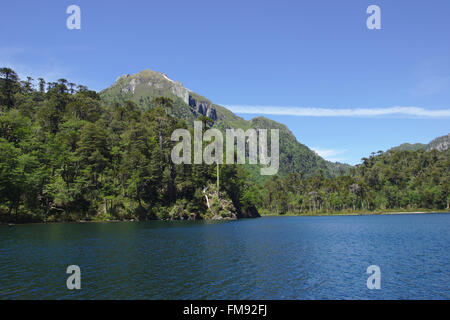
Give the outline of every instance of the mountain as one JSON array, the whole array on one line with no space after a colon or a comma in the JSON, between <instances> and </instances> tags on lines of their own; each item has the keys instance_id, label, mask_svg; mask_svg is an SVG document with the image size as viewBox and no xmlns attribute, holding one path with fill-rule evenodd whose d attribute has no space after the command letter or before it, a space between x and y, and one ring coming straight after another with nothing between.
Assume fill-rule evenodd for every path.
<instances>
[{"instance_id":1,"label":"mountain","mask_svg":"<svg viewBox=\"0 0 450 320\"><path fill-rule=\"evenodd\" d=\"M145 70L133 75L124 75L118 78L112 86L100 92L103 101L110 104L115 103L121 103L127 100L133 101L142 108L152 108L152 100L158 97L165 97L170 98L175 102L171 113L176 117L188 120L193 120L201 116L207 116L214 120L217 126L226 124L242 128L248 127L247 121L237 116L227 109L221 106L214 104L208 99L199 95L183 86L181 82L171 80L168 76L162 73L150 70Z\"/></svg>"},{"instance_id":2,"label":"mountain","mask_svg":"<svg viewBox=\"0 0 450 320\"><path fill-rule=\"evenodd\" d=\"M409 151L426 150L427 148L427 144L418 143L412 144L408 143L404 143L396 147L389 149L391 151Z\"/></svg>"},{"instance_id":3,"label":"mountain","mask_svg":"<svg viewBox=\"0 0 450 320\"><path fill-rule=\"evenodd\" d=\"M389 151L411 151L424 150L428 151L433 150L444 151L449 149L450 147L450 132L449 134L436 138L429 143L427 144L418 143L412 144L408 143L404 143L396 147L389 149Z\"/></svg>"},{"instance_id":4,"label":"mountain","mask_svg":"<svg viewBox=\"0 0 450 320\"><path fill-rule=\"evenodd\" d=\"M124 75L118 78L112 86L100 92L101 99L107 104L121 103L127 100L133 101L142 108L153 108L152 101L158 97L168 97L174 101L171 114L176 117L184 119L190 122L201 116L207 116L214 120L214 127L223 130L229 128L240 128L245 130L251 128L280 129L280 174L285 175L289 173L301 172L307 177L320 171L329 176L335 176L348 171L350 166L345 164L326 161L306 146L300 143L286 126L264 117L258 117L247 121L222 106L215 104L208 99L184 87L182 83L170 79L166 74L150 70L144 70L134 75Z\"/></svg>"},{"instance_id":5,"label":"mountain","mask_svg":"<svg viewBox=\"0 0 450 320\"><path fill-rule=\"evenodd\" d=\"M434 149L440 151L444 151L450 148L450 132L449 134L437 138L431 141L427 146L427 150L432 150Z\"/></svg>"}]
</instances>

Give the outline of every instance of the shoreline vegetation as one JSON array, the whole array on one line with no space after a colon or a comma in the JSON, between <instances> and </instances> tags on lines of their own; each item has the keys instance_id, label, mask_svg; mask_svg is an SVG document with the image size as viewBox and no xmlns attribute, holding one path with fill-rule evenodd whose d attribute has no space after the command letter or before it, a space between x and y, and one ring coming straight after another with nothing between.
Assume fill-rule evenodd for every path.
<instances>
[{"instance_id":1,"label":"shoreline vegetation","mask_svg":"<svg viewBox=\"0 0 450 320\"><path fill-rule=\"evenodd\" d=\"M260 211L260 217L312 217L347 216L360 216L383 215L400 215L423 214L450 213L449 209L443 210L437 210L415 209L417 210L393 211L388 210L366 211L347 212L309 213L295 213L277 214ZM49 224L81 223L110 223L133 222L164 221L163 222L199 221L210 222L217 222L215 223L223 222L241 220L237 218L226 218L224 219L180 220L168 220L170 219L162 220L157 219L149 220L136 220L132 219L116 220L110 219L100 220L102 219L86 220L60 221L50 221L28 222L20 222L14 223L0 222L0 225L8 225ZM241 218L244 219L254 219L252 218Z\"/></svg>"},{"instance_id":2,"label":"shoreline vegetation","mask_svg":"<svg viewBox=\"0 0 450 320\"><path fill-rule=\"evenodd\" d=\"M288 216L312 216L310 217L317 216L349 216L372 215L394 215L421 214L444 213L449 213L450 210L446 209L440 210L418 209L406 209L404 210L385 210L365 211L367 210L360 211L334 212L312 213L293 213L279 214L271 213L264 211L260 211L261 217Z\"/></svg>"},{"instance_id":3,"label":"shoreline vegetation","mask_svg":"<svg viewBox=\"0 0 450 320\"><path fill-rule=\"evenodd\" d=\"M338 172L323 165L324 160L299 143L286 127L264 118L248 123L234 115L234 121L211 114L212 118L197 112L184 102L163 96L149 97L139 102L130 101L131 93L121 97L122 90L110 92L106 101L103 94L63 79L48 83L40 77L36 85L30 77L22 81L10 68L0 68L0 221L7 223L27 223L77 221L222 220L259 217L261 213L268 215L288 215L292 213L311 216L328 214L337 215L376 214L403 212L449 211L450 205L450 149L434 150L395 150L374 152L357 165ZM176 164L171 161L171 153L176 143L170 139L175 129L185 129L192 133L194 119L202 121L204 130L213 127L221 129L253 125L259 128L280 128L280 171L277 175L261 177L260 165ZM209 147L209 143L205 142L203 148Z\"/></svg>"}]
</instances>

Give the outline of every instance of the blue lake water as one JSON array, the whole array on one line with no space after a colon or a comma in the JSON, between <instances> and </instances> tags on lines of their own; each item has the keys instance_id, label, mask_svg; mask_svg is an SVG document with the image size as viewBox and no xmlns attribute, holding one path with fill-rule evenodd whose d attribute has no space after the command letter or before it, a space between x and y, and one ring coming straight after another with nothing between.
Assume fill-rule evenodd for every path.
<instances>
[{"instance_id":1,"label":"blue lake water","mask_svg":"<svg viewBox=\"0 0 450 320\"><path fill-rule=\"evenodd\" d=\"M407 215L305 217L268 217L219 223L203 222L159 222L94 223L0 226L0 299L450 299L450 214L417 214ZM66 286L66 267L77 264L81 269L81 290L68 290ZM366 285L367 277L366 270L369 265L378 265L381 270L381 290L369 290Z\"/></svg>"}]
</instances>

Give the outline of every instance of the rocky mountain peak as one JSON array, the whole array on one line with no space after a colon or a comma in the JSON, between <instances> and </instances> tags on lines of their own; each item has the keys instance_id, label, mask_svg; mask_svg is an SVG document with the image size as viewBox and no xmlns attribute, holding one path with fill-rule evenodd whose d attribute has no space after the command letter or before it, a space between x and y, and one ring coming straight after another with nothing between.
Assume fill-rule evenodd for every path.
<instances>
[{"instance_id":1,"label":"rocky mountain peak","mask_svg":"<svg viewBox=\"0 0 450 320\"><path fill-rule=\"evenodd\" d=\"M434 149L440 151L444 151L450 148L450 132L449 134L437 138L432 141L428 144L428 148L429 150Z\"/></svg>"},{"instance_id":2,"label":"rocky mountain peak","mask_svg":"<svg viewBox=\"0 0 450 320\"><path fill-rule=\"evenodd\" d=\"M132 100L139 101L144 98L147 97L151 99L158 97L158 96L175 97L179 98L195 112L201 115L207 116L214 120L218 118L216 109L209 100L198 95L185 87L181 82L172 80L166 74L148 69L147 69L133 75L128 74L120 76L113 85L113 86L105 90L106 91L112 88L118 88L120 95L128 97Z\"/></svg>"}]
</instances>

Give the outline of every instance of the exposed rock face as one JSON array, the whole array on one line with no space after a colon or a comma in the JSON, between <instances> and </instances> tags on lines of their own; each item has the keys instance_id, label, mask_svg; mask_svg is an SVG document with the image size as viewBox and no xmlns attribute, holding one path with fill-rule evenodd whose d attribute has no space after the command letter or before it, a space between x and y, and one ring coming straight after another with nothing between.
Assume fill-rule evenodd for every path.
<instances>
[{"instance_id":1,"label":"exposed rock face","mask_svg":"<svg viewBox=\"0 0 450 320\"><path fill-rule=\"evenodd\" d=\"M127 90L132 92L133 94L135 93L135 89L138 84L140 84L139 80L136 79L132 79L129 84L128 88L126 88Z\"/></svg>"},{"instance_id":2,"label":"exposed rock face","mask_svg":"<svg viewBox=\"0 0 450 320\"><path fill-rule=\"evenodd\" d=\"M189 98L189 106L191 106L197 112L212 119L213 120L217 120L217 114L215 109L211 103L204 101L198 101L190 95Z\"/></svg>"},{"instance_id":3,"label":"exposed rock face","mask_svg":"<svg viewBox=\"0 0 450 320\"><path fill-rule=\"evenodd\" d=\"M444 151L450 148L450 134L446 135L448 136L443 136L435 139L429 143L428 148L429 150L433 150L434 149L440 151Z\"/></svg>"},{"instance_id":4,"label":"exposed rock face","mask_svg":"<svg viewBox=\"0 0 450 320\"><path fill-rule=\"evenodd\" d=\"M176 96L180 97L186 104L189 104L189 100L190 96L189 94L189 90L185 88L182 84L183 83L176 81L171 88L172 93Z\"/></svg>"}]
</instances>

